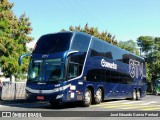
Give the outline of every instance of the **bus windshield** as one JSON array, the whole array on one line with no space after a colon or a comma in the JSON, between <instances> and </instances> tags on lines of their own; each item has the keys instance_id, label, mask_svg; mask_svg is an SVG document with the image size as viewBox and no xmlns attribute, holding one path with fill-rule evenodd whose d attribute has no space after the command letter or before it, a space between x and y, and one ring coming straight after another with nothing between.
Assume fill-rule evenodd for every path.
<instances>
[{"instance_id":1,"label":"bus windshield","mask_svg":"<svg viewBox=\"0 0 160 120\"><path fill-rule=\"evenodd\" d=\"M46 79L49 81L53 81L62 80L63 78L63 73L61 59L59 58L55 59L53 59L45 60L44 66L46 67L44 68L45 70L44 74Z\"/></svg>"},{"instance_id":2,"label":"bus windshield","mask_svg":"<svg viewBox=\"0 0 160 120\"><path fill-rule=\"evenodd\" d=\"M64 79L63 74L62 64L64 63L61 62L61 58L56 58L56 59L40 60L31 60L29 67L28 78L29 81L44 81L42 80L49 81L56 81L56 82L60 81Z\"/></svg>"},{"instance_id":3,"label":"bus windshield","mask_svg":"<svg viewBox=\"0 0 160 120\"><path fill-rule=\"evenodd\" d=\"M58 34L53 34L43 35L43 36L39 38L38 42L36 43L35 50L34 49L33 54L48 54L60 52L65 52L63 51L69 50L70 43L72 35L72 33L56 33Z\"/></svg>"},{"instance_id":4,"label":"bus windshield","mask_svg":"<svg viewBox=\"0 0 160 120\"><path fill-rule=\"evenodd\" d=\"M28 80L35 81L42 81L42 77L43 79L41 72L42 72L42 68L43 62L42 60L33 60L31 59L29 67L28 76Z\"/></svg>"}]
</instances>

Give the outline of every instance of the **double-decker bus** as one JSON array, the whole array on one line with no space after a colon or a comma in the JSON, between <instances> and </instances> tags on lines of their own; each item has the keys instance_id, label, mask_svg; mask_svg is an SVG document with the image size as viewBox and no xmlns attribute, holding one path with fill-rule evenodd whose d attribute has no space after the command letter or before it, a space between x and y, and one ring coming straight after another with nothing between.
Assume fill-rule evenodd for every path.
<instances>
[{"instance_id":1,"label":"double-decker bus","mask_svg":"<svg viewBox=\"0 0 160 120\"><path fill-rule=\"evenodd\" d=\"M102 100L111 99L122 99L129 98L134 100L138 100L146 95L146 74L145 63L144 59L131 53L97 38L93 36L80 32L58 32L60 33L48 34L44 35L40 37L36 44L35 48L31 54L23 54L19 59L19 64L21 64L23 56L31 56L29 65L27 82L26 85L26 93L27 99L32 100L36 100L49 101L52 105L56 105L59 103L81 101L83 106L87 107L91 105L91 103L99 104Z\"/></svg>"}]
</instances>

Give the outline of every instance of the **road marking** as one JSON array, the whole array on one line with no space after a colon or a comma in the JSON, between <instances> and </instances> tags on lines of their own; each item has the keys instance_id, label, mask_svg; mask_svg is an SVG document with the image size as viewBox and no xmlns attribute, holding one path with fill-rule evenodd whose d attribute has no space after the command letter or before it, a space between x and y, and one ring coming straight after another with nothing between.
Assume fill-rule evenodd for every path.
<instances>
[{"instance_id":1,"label":"road marking","mask_svg":"<svg viewBox=\"0 0 160 120\"><path fill-rule=\"evenodd\" d=\"M107 103L118 103L128 101L126 100L120 100L122 101L118 101L106 102Z\"/></svg>"},{"instance_id":2,"label":"road marking","mask_svg":"<svg viewBox=\"0 0 160 120\"><path fill-rule=\"evenodd\" d=\"M160 110L160 108L147 108L145 109L141 109L144 110Z\"/></svg>"},{"instance_id":3,"label":"road marking","mask_svg":"<svg viewBox=\"0 0 160 120\"><path fill-rule=\"evenodd\" d=\"M106 104L101 104L93 105L93 107L96 106L102 107L100 106L104 107L102 106L108 106L112 105L117 106L127 106L128 104L128 106L132 105L136 106L134 105L140 105L138 104L133 104L129 103L131 104L123 103L114 103L116 104L104 103ZM136 102L135 101L135 103L136 103ZM138 101L138 103L139 103L139 102Z\"/></svg>"},{"instance_id":4,"label":"road marking","mask_svg":"<svg viewBox=\"0 0 160 120\"><path fill-rule=\"evenodd\" d=\"M128 109L135 108L143 108L150 107L155 108L157 106L141 106L130 104L125 104L121 105L111 105L101 106L101 108L116 108L120 109L118 108L123 109L128 108L126 109L130 108Z\"/></svg>"},{"instance_id":5,"label":"road marking","mask_svg":"<svg viewBox=\"0 0 160 120\"><path fill-rule=\"evenodd\" d=\"M142 109L145 108L143 109L148 108L153 108L157 106L133 106L129 107L131 106L124 108L121 109L137 109L135 108L140 109Z\"/></svg>"},{"instance_id":6,"label":"road marking","mask_svg":"<svg viewBox=\"0 0 160 120\"><path fill-rule=\"evenodd\" d=\"M93 107L97 107L109 109L115 108L116 109L125 109L123 110L127 109L125 110L130 109L145 110L160 110L159 106L160 106L159 102L160 104L160 102L156 101L148 102L146 104L146 101L130 101L132 102L125 100L123 101L118 101L108 102L96 105L90 106Z\"/></svg>"},{"instance_id":7,"label":"road marking","mask_svg":"<svg viewBox=\"0 0 160 120\"><path fill-rule=\"evenodd\" d=\"M141 104L142 105L147 105L157 103L159 102L153 101L152 102Z\"/></svg>"},{"instance_id":8,"label":"road marking","mask_svg":"<svg viewBox=\"0 0 160 120\"><path fill-rule=\"evenodd\" d=\"M136 105L128 104L118 104L120 105L117 104L115 105L105 105L108 106L115 106L120 107L123 106L121 107L130 106L134 106Z\"/></svg>"},{"instance_id":9,"label":"road marking","mask_svg":"<svg viewBox=\"0 0 160 120\"><path fill-rule=\"evenodd\" d=\"M130 102L122 103L123 104L129 104L142 102L143 101L134 101Z\"/></svg>"},{"instance_id":10,"label":"road marking","mask_svg":"<svg viewBox=\"0 0 160 120\"><path fill-rule=\"evenodd\" d=\"M108 102L104 102L100 104L94 105L93 104L93 108L95 106L97 106L110 105L114 104L114 105L118 104L116 105L122 104L128 100L124 100L122 101L118 101Z\"/></svg>"},{"instance_id":11,"label":"road marking","mask_svg":"<svg viewBox=\"0 0 160 120\"><path fill-rule=\"evenodd\" d=\"M123 107L134 106L132 105L122 105L116 106L118 105L107 105L109 106L105 106L101 108L119 108Z\"/></svg>"}]
</instances>

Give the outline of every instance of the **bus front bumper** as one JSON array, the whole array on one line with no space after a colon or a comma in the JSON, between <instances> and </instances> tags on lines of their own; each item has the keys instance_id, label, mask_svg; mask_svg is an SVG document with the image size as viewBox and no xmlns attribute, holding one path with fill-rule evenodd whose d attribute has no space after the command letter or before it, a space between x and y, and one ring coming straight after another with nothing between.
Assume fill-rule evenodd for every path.
<instances>
[{"instance_id":1,"label":"bus front bumper","mask_svg":"<svg viewBox=\"0 0 160 120\"><path fill-rule=\"evenodd\" d=\"M48 101L61 102L65 102L65 98L64 95L65 95L63 91L58 92L54 93L32 93L26 90L26 99L29 101Z\"/></svg>"}]
</instances>

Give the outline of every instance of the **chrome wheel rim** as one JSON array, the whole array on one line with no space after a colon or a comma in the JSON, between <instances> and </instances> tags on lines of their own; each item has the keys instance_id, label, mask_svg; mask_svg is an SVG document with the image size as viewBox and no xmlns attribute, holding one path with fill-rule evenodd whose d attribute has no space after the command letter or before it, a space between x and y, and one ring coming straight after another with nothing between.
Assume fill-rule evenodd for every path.
<instances>
[{"instance_id":1,"label":"chrome wheel rim","mask_svg":"<svg viewBox=\"0 0 160 120\"><path fill-rule=\"evenodd\" d=\"M133 98L135 101L136 97L136 91L134 89L133 94Z\"/></svg>"},{"instance_id":2,"label":"chrome wheel rim","mask_svg":"<svg viewBox=\"0 0 160 120\"><path fill-rule=\"evenodd\" d=\"M101 89L98 89L96 93L96 98L98 102L101 101L102 97L102 93Z\"/></svg>"},{"instance_id":3,"label":"chrome wheel rim","mask_svg":"<svg viewBox=\"0 0 160 120\"><path fill-rule=\"evenodd\" d=\"M140 99L140 91L137 91L137 99Z\"/></svg>"},{"instance_id":4,"label":"chrome wheel rim","mask_svg":"<svg viewBox=\"0 0 160 120\"><path fill-rule=\"evenodd\" d=\"M88 90L85 94L85 103L88 104L90 103L91 99L91 95L89 91Z\"/></svg>"}]
</instances>

